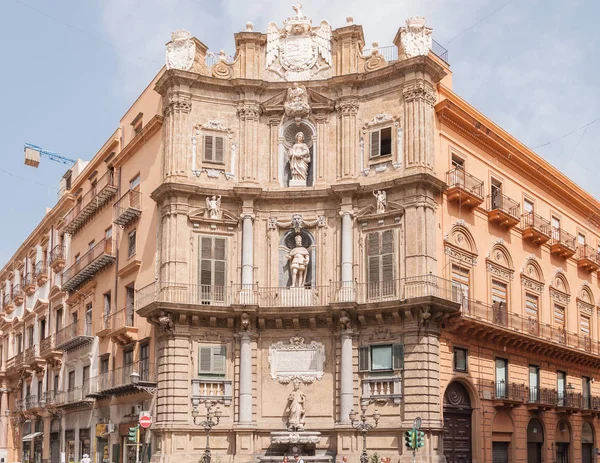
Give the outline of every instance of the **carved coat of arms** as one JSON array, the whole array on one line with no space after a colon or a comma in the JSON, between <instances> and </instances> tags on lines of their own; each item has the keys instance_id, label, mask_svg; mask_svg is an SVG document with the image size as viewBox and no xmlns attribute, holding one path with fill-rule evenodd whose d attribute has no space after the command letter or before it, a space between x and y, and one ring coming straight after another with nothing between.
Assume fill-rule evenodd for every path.
<instances>
[{"instance_id":1,"label":"carved coat of arms","mask_svg":"<svg viewBox=\"0 0 600 463\"><path fill-rule=\"evenodd\" d=\"M166 45L166 65L167 69L190 70L193 66L196 50L195 44L189 32L185 30L179 30L172 33L172 41Z\"/></svg>"},{"instance_id":2,"label":"carved coat of arms","mask_svg":"<svg viewBox=\"0 0 600 463\"><path fill-rule=\"evenodd\" d=\"M401 43L403 51L406 57L409 58L416 56L427 56L432 46L432 29L425 26L426 22L425 18L421 17L414 17L406 20L406 26L401 28Z\"/></svg>"},{"instance_id":3,"label":"carved coat of arms","mask_svg":"<svg viewBox=\"0 0 600 463\"><path fill-rule=\"evenodd\" d=\"M302 5L296 4L293 8L297 15L284 21L284 29L279 29L274 21L268 25L267 32L266 61L266 68L276 72L288 81L295 81L310 80L323 69L331 66L331 43L332 29L327 21L322 21L319 27L312 27L312 20L303 15L301 10Z\"/></svg>"}]
</instances>

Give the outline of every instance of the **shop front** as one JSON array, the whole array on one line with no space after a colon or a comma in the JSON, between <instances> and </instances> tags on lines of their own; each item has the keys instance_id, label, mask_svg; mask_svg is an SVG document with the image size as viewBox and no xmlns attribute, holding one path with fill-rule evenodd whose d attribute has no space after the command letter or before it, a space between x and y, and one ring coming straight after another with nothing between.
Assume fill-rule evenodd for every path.
<instances>
[{"instance_id":1,"label":"shop front","mask_svg":"<svg viewBox=\"0 0 600 463\"><path fill-rule=\"evenodd\" d=\"M118 462L113 454L113 463L137 463L138 457L141 462L142 454L142 446L141 442L144 442L144 429L140 427L140 443L138 444L129 441L128 437L129 429L138 425L137 421L120 425L119 426L119 431L122 453L121 458Z\"/></svg>"},{"instance_id":2,"label":"shop front","mask_svg":"<svg viewBox=\"0 0 600 463\"><path fill-rule=\"evenodd\" d=\"M97 424L95 429L96 445L96 450L95 463L109 463L109 441L110 435L108 431L108 424Z\"/></svg>"},{"instance_id":3,"label":"shop front","mask_svg":"<svg viewBox=\"0 0 600 463\"><path fill-rule=\"evenodd\" d=\"M70 463L76 461L75 450L75 430L71 429L67 429L65 432L65 449L66 463Z\"/></svg>"},{"instance_id":4,"label":"shop front","mask_svg":"<svg viewBox=\"0 0 600 463\"><path fill-rule=\"evenodd\" d=\"M91 447L90 428L79 428L79 457L80 461L83 455L92 455L91 451Z\"/></svg>"}]
</instances>

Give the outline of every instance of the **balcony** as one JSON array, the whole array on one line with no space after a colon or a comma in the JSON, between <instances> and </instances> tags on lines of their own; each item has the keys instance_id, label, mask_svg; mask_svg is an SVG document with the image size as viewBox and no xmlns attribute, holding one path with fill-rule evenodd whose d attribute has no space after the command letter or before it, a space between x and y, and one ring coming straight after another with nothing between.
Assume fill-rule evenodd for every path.
<instances>
[{"instance_id":1,"label":"balcony","mask_svg":"<svg viewBox=\"0 0 600 463\"><path fill-rule=\"evenodd\" d=\"M3 299L3 304L2 308L5 313L8 314L12 313L15 307L14 301L11 293L9 292L4 294Z\"/></svg>"},{"instance_id":2,"label":"balcony","mask_svg":"<svg viewBox=\"0 0 600 463\"><path fill-rule=\"evenodd\" d=\"M71 293L90 279L96 274L115 261L115 257L114 253L115 249L114 244L112 239L103 239L96 244L74 264L63 272L62 279L62 289Z\"/></svg>"},{"instance_id":3,"label":"balcony","mask_svg":"<svg viewBox=\"0 0 600 463\"><path fill-rule=\"evenodd\" d=\"M581 394L570 392L557 392L557 396L556 411L564 413L573 413L580 410L582 408L583 398Z\"/></svg>"},{"instance_id":4,"label":"balcony","mask_svg":"<svg viewBox=\"0 0 600 463\"><path fill-rule=\"evenodd\" d=\"M92 216L106 204L116 194L118 189L115 183L113 172L109 171L98 179L90 191L87 192L67 214L65 217L65 222L64 231L72 235L78 232Z\"/></svg>"},{"instance_id":5,"label":"balcony","mask_svg":"<svg viewBox=\"0 0 600 463\"><path fill-rule=\"evenodd\" d=\"M600 415L600 397L590 396L582 396L582 406L581 411L583 416L596 416Z\"/></svg>"},{"instance_id":6,"label":"balcony","mask_svg":"<svg viewBox=\"0 0 600 463\"><path fill-rule=\"evenodd\" d=\"M156 365L147 361L139 361L110 371L105 373L101 373L98 377L97 390L98 395L105 396L129 394L129 393L138 391L139 389L146 390L156 387L157 382L156 369ZM134 372L139 375L139 381L136 382L135 377Z\"/></svg>"},{"instance_id":7,"label":"balcony","mask_svg":"<svg viewBox=\"0 0 600 463\"><path fill-rule=\"evenodd\" d=\"M19 306L23 304L25 296L25 294L22 288L19 284L15 284L17 285L14 285L12 291L13 301L16 306Z\"/></svg>"},{"instance_id":8,"label":"balcony","mask_svg":"<svg viewBox=\"0 0 600 463\"><path fill-rule=\"evenodd\" d=\"M56 333L56 349L62 351L67 352L74 349L91 343L94 339L91 322L86 323L85 320L79 320L62 329Z\"/></svg>"},{"instance_id":9,"label":"balcony","mask_svg":"<svg viewBox=\"0 0 600 463\"><path fill-rule=\"evenodd\" d=\"M191 379L192 389L192 402L195 406L202 402L211 401L221 401L226 405L230 405L232 401L232 380L213 378L207 378L205 379Z\"/></svg>"},{"instance_id":10,"label":"balcony","mask_svg":"<svg viewBox=\"0 0 600 463\"><path fill-rule=\"evenodd\" d=\"M57 335L53 334L40 341L39 350L40 352L40 356L48 362L54 365L62 359L63 352L56 347L56 343L55 340Z\"/></svg>"},{"instance_id":11,"label":"balcony","mask_svg":"<svg viewBox=\"0 0 600 463\"><path fill-rule=\"evenodd\" d=\"M520 204L505 195L498 193L487 195L487 200L488 220L489 222L501 227L511 228L520 223Z\"/></svg>"},{"instance_id":12,"label":"balcony","mask_svg":"<svg viewBox=\"0 0 600 463\"><path fill-rule=\"evenodd\" d=\"M24 276L22 281L21 283L24 293L28 296L32 296L34 293L36 289L36 283L33 272L29 272Z\"/></svg>"},{"instance_id":13,"label":"balcony","mask_svg":"<svg viewBox=\"0 0 600 463\"><path fill-rule=\"evenodd\" d=\"M45 359L40 356L39 349L40 345L34 345L25 350L24 355L24 364L28 366L35 371L43 371L45 364Z\"/></svg>"},{"instance_id":14,"label":"balcony","mask_svg":"<svg viewBox=\"0 0 600 463\"><path fill-rule=\"evenodd\" d=\"M129 310L124 309L111 314L105 317L105 325L109 335L113 341L122 346L129 344L136 341L138 337L138 329L134 323L134 314L133 308Z\"/></svg>"},{"instance_id":15,"label":"balcony","mask_svg":"<svg viewBox=\"0 0 600 463\"><path fill-rule=\"evenodd\" d=\"M135 189L129 190L114 204L114 223L122 227L126 226L138 218L141 214L141 195L140 190Z\"/></svg>"},{"instance_id":16,"label":"balcony","mask_svg":"<svg viewBox=\"0 0 600 463\"><path fill-rule=\"evenodd\" d=\"M33 275L36 281L38 286L43 286L47 282L48 278L48 270L47 265L45 261L38 261L35 265Z\"/></svg>"},{"instance_id":17,"label":"balcony","mask_svg":"<svg viewBox=\"0 0 600 463\"><path fill-rule=\"evenodd\" d=\"M52 248L50 253L50 257L49 262L50 266L55 273L60 273L64 268L66 264L66 250L65 246L61 245L57 245Z\"/></svg>"},{"instance_id":18,"label":"balcony","mask_svg":"<svg viewBox=\"0 0 600 463\"><path fill-rule=\"evenodd\" d=\"M531 410L537 410L544 411L556 407L558 400L558 394L556 390L531 386L528 388L527 401L527 408Z\"/></svg>"},{"instance_id":19,"label":"balcony","mask_svg":"<svg viewBox=\"0 0 600 463\"><path fill-rule=\"evenodd\" d=\"M13 367L15 370L19 370L23 368L24 364L24 352L20 352L14 356L14 363Z\"/></svg>"},{"instance_id":20,"label":"balcony","mask_svg":"<svg viewBox=\"0 0 600 463\"><path fill-rule=\"evenodd\" d=\"M522 238L525 240L537 245L542 245L549 241L551 237L551 225L549 221L538 215L532 212L528 212L521 216L521 220Z\"/></svg>"},{"instance_id":21,"label":"balcony","mask_svg":"<svg viewBox=\"0 0 600 463\"><path fill-rule=\"evenodd\" d=\"M299 288L279 287L262 287L255 285L213 286L155 282L136 291L135 308L136 312L144 308L154 305L192 306L190 310L198 311L203 306L255 305L266 308L295 307L319 307L340 303L374 304L383 303L397 303L411 298L432 297L458 302L462 301L460 291L452 282L432 275L424 275L374 283L332 282L328 285Z\"/></svg>"},{"instance_id":22,"label":"balcony","mask_svg":"<svg viewBox=\"0 0 600 463\"><path fill-rule=\"evenodd\" d=\"M26 397L24 401L24 410L30 410L38 408L42 407L41 406L36 395L31 395L27 397Z\"/></svg>"},{"instance_id":23,"label":"balcony","mask_svg":"<svg viewBox=\"0 0 600 463\"><path fill-rule=\"evenodd\" d=\"M557 228L553 228L552 231L551 244L551 248L550 250L551 254L565 259L572 257L576 251L576 238L565 231Z\"/></svg>"},{"instance_id":24,"label":"balcony","mask_svg":"<svg viewBox=\"0 0 600 463\"><path fill-rule=\"evenodd\" d=\"M474 208L482 204L484 200L483 189L483 181L480 180L464 171L464 169L456 168L446 172L446 180L448 187L446 193L448 202L457 202L460 206L464 206L470 209Z\"/></svg>"},{"instance_id":25,"label":"balcony","mask_svg":"<svg viewBox=\"0 0 600 463\"><path fill-rule=\"evenodd\" d=\"M527 390L524 384L509 383L502 380L500 381L493 381L488 384L480 384L481 396L484 400L492 400L494 407L498 408L519 406L525 402L527 395Z\"/></svg>"},{"instance_id":26,"label":"balcony","mask_svg":"<svg viewBox=\"0 0 600 463\"><path fill-rule=\"evenodd\" d=\"M380 403L390 401L397 405L402 404L402 378L398 376L392 376L388 377L380 377L364 378L361 380L362 394L361 400L366 401L374 401Z\"/></svg>"},{"instance_id":27,"label":"balcony","mask_svg":"<svg viewBox=\"0 0 600 463\"><path fill-rule=\"evenodd\" d=\"M88 408L92 406L94 399L89 397L90 385L89 379L81 386L63 391L57 392L54 398L54 406L58 408L68 409L83 408Z\"/></svg>"},{"instance_id":28,"label":"balcony","mask_svg":"<svg viewBox=\"0 0 600 463\"><path fill-rule=\"evenodd\" d=\"M600 255L591 246L587 245L580 245L576 251L576 256L577 264L578 268L591 273L596 271L600 269Z\"/></svg>"}]
</instances>

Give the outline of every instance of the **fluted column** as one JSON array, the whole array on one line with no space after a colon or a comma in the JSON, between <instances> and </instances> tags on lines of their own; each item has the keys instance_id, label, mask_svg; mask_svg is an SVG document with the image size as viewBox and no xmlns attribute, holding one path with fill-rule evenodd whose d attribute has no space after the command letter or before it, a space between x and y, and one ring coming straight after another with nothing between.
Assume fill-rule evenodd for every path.
<instances>
[{"instance_id":1,"label":"fluted column","mask_svg":"<svg viewBox=\"0 0 600 463\"><path fill-rule=\"evenodd\" d=\"M175 91L165 96L163 111L165 120L163 125L164 129L164 178L176 176L186 176L188 171L192 170L192 166L188 164L188 144L191 139L191 134L189 128L189 115L191 111L191 98L189 93L180 91Z\"/></svg>"},{"instance_id":2,"label":"fluted column","mask_svg":"<svg viewBox=\"0 0 600 463\"><path fill-rule=\"evenodd\" d=\"M239 424L252 424L252 337L250 332L241 332L239 336L240 342L240 358L239 381Z\"/></svg>"},{"instance_id":3,"label":"fluted column","mask_svg":"<svg viewBox=\"0 0 600 463\"><path fill-rule=\"evenodd\" d=\"M346 330L341 332L340 336L341 340L340 384L340 393L339 424L350 424L349 414L353 406L353 365L352 330Z\"/></svg>"},{"instance_id":4,"label":"fluted column","mask_svg":"<svg viewBox=\"0 0 600 463\"><path fill-rule=\"evenodd\" d=\"M327 174L326 170L327 162L328 138L328 115L324 113L319 113L314 115L314 118L317 124L317 143L316 162L314 170L315 184L325 184L327 179Z\"/></svg>"},{"instance_id":5,"label":"fluted column","mask_svg":"<svg viewBox=\"0 0 600 463\"><path fill-rule=\"evenodd\" d=\"M424 80L419 79L406 83L403 89L405 131L404 129L405 165L407 170L414 168L433 170L434 166L434 126L435 122L434 107L436 100L435 90L432 84Z\"/></svg>"},{"instance_id":6,"label":"fluted column","mask_svg":"<svg viewBox=\"0 0 600 463\"><path fill-rule=\"evenodd\" d=\"M356 174L356 168L358 160L357 149L358 134L357 123L357 117L359 104L357 99L352 98L342 100L337 103L337 107L339 119L338 132L338 147L337 178L342 179L352 179Z\"/></svg>"},{"instance_id":7,"label":"fluted column","mask_svg":"<svg viewBox=\"0 0 600 463\"><path fill-rule=\"evenodd\" d=\"M258 137L260 108L258 104L250 102L246 102L238 105L238 114L240 122L240 156L239 160L240 176L240 181L248 183L258 183Z\"/></svg>"},{"instance_id":8,"label":"fluted column","mask_svg":"<svg viewBox=\"0 0 600 463\"><path fill-rule=\"evenodd\" d=\"M341 282L351 282L353 278L353 251L352 228L352 218L351 211L341 211L340 214L342 216L341 249Z\"/></svg>"},{"instance_id":9,"label":"fluted column","mask_svg":"<svg viewBox=\"0 0 600 463\"><path fill-rule=\"evenodd\" d=\"M6 415L5 411L9 410L8 403L8 389L3 386L0 390L0 427L1 425L0 434L0 450L6 450L8 442L9 423L9 419Z\"/></svg>"},{"instance_id":10,"label":"fluted column","mask_svg":"<svg viewBox=\"0 0 600 463\"><path fill-rule=\"evenodd\" d=\"M188 217L187 213L189 206L188 201L186 197L172 197L167 199L167 204L161 205L160 253L161 255L161 270L160 275L162 283L188 281L188 263L190 258L189 247L189 228L187 223Z\"/></svg>"},{"instance_id":11,"label":"fluted column","mask_svg":"<svg viewBox=\"0 0 600 463\"><path fill-rule=\"evenodd\" d=\"M280 184L282 179L279 178L279 129L281 118L276 116L274 116L268 119L269 129L269 153L270 151L269 160L269 181L276 184Z\"/></svg>"},{"instance_id":12,"label":"fluted column","mask_svg":"<svg viewBox=\"0 0 600 463\"><path fill-rule=\"evenodd\" d=\"M254 214L248 213L242 213L242 267L241 272L242 284L246 289L248 285L253 285L253 268L254 262L253 243L253 226Z\"/></svg>"}]
</instances>

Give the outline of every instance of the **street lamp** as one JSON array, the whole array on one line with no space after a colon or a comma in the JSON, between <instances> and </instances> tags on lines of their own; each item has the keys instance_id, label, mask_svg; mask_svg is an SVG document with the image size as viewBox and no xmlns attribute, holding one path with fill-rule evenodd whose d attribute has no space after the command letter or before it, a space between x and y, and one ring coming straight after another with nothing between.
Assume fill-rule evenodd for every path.
<instances>
[{"instance_id":1,"label":"street lamp","mask_svg":"<svg viewBox=\"0 0 600 463\"><path fill-rule=\"evenodd\" d=\"M136 371L132 371L132 373L130 373L130 378L132 385L136 386L139 383L140 377L139 373Z\"/></svg>"},{"instance_id":2,"label":"street lamp","mask_svg":"<svg viewBox=\"0 0 600 463\"><path fill-rule=\"evenodd\" d=\"M377 427L378 422L381 416L378 410L376 408L373 414L374 424L367 423L367 403L361 403L361 413L358 422L357 419L357 412L352 409L349 413L349 418L350 418L352 427L362 433L363 447L360 458L360 463L368 463L368 459L366 447L366 438L369 431Z\"/></svg>"},{"instance_id":3,"label":"street lamp","mask_svg":"<svg viewBox=\"0 0 600 463\"><path fill-rule=\"evenodd\" d=\"M214 427L218 425L222 414L220 407L215 402L207 401L206 404L206 420L197 423L199 416L199 412L196 405L193 409L192 412L193 421L195 425L203 427L206 433L206 446L203 458L203 463L211 463L211 454L209 442L210 431Z\"/></svg>"}]
</instances>

